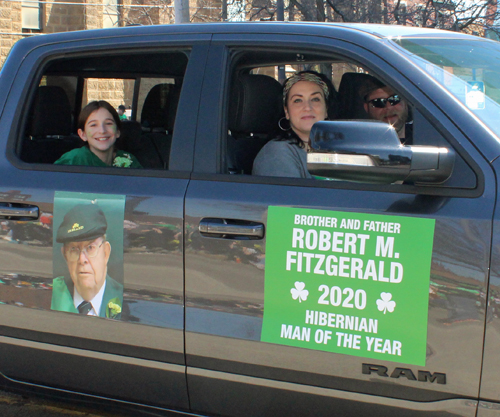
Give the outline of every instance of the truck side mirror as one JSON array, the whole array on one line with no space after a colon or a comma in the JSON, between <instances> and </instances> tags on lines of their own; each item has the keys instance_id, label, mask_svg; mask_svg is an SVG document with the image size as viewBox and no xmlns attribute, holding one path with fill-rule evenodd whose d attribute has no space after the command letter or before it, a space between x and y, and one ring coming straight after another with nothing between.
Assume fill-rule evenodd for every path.
<instances>
[{"instance_id":1,"label":"truck side mirror","mask_svg":"<svg viewBox=\"0 0 500 417\"><path fill-rule=\"evenodd\" d=\"M398 181L432 184L439 184L445 182L452 174L455 158L455 152L450 148L427 146L406 146L402 145L392 125L380 121L354 120L342 120L340 121L322 121L314 124L310 134L311 151L307 156L308 169L310 174L343 180L349 180L374 183L392 183Z\"/></svg>"}]
</instances>

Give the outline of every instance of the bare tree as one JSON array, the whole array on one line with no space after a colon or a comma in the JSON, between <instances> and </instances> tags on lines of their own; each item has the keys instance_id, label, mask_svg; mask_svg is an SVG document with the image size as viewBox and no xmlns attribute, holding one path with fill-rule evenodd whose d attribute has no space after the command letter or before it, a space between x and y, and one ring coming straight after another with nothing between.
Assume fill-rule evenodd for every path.
<instances>
[{"instance_id":1,"label":"bare tree","mask_svg":"<svg viewBox=\"0 0 500 417\"><path fill-rule=\"evenodd\" d=\"M121 19L122 25L126 26L135 25L148 25L168 23L174 23L173 4L173 0L135 0L133 9L123 5L119 5Z\"/></svg>"},{"instance_id":2,"label":"bare tree","mask_svg":"<svg viewBox=\"0 0 500 417\"><path fill-rule=\"evenodd\" d=\"M378 23L394 24L434 28L465 32L484 36L488 33L500 33L500 24L498 29L495 22L500 21L500 12L497 6L497 0L285 0L285 20ZM196 0L196 2L191 1L191 22L198 22L246 20L278 20L278 0ZM122 20L125 24L146 24L169 23L174 22L173 9L173 0L136 0L134 5L143 4L145 7L126 10L126 6L118 6L123 7Z\"/></svg>"},{"instance_id":3,"label":"bare tree","mask_svg":"<svg viewBox=\"0 0 500 417\"><path fill-rule=\"evenodd\" d=\"M288 0L287 13L289 20L377 23L397 24L451 30L477 34L483 36L486 31L495 30L495 22L500 19L500 12L497 8L497 0L481 0L477 1L465 0L401 0ZM276 20L277 0L248 0L245 13L247 20Z\"/></svg>"},{"instance_id":4,"label":"bare tree","mask_svg":"<svg viewBox=\"0 0 500 417\"><path fill-rule=\"evenodd\" d=\"M469 0L427 0L420 2L413 2L407 5L400 1L396 3L392 11L392 19L394 23L433 28L482 34L487 26L489 21L494 21L498 14L496 7L496 1L477 1L473 2Z\"/></svg>"}]
</instances>

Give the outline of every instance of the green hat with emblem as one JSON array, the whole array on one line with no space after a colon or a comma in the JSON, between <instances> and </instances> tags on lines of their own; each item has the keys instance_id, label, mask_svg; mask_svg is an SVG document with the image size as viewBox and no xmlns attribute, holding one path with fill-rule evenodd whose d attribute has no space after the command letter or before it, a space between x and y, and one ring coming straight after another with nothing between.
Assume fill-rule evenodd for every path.
<instances>
[{"instance_id":1,"label":"green hat with emblem","mask_svg":"<svg viewBox=\"0 0 500 417\"><path fill-rule=\"evenodd\" d=\"M104 235L107 229L107 222L104 213L98 205L94 204L80 204L75 206L67 212L61 224L58 229L56 239L57 243L77 242L91 240Z\"/></svg>"}]
</instances>

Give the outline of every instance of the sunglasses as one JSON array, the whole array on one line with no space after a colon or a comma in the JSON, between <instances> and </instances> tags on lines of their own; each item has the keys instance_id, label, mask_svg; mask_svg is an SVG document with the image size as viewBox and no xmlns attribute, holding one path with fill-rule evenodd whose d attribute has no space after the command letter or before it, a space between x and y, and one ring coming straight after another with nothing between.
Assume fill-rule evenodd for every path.
<instances>
[{"instance_id":1,"label":"sunglasses","mask_svg":"<svg viewBox=\"0 0 500 417\"><path fill-rule=\"evenodd\" d=\"M395 106L401 102L401 99L398 94L395 94L391 96L386 98L377 98L369 101L368 103L372 105L372 107L377 108L385 108L387 103L388 102L391 106Z\"/></svg>"}]
</instances>

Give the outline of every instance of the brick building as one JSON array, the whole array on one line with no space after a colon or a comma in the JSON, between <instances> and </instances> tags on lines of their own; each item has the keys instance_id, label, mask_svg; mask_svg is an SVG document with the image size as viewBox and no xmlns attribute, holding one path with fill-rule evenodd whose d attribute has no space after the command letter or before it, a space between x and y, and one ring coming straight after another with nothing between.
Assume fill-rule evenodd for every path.
<instances>
[{"instance_id":1,"label":"brick building","mask_svg":"<svg viewBox=\"0 0 500 417\"><path fill-rule=\"evenodd\" d=\"M29 36L37 36L44 33L50 33L121 26L125 26L129 24L157 24L173 22L173 9L165 1L161 2L154 0L46 0L39 1L32 0L0 0L0 67L2 66L11 48L17 40ZM97 98L102 98L107 100L116 107L120 104L130 105L132 93L131 87L126 80L102 80L96 79L87 86L87 102Z\"/></svg>"}]
</instances>

